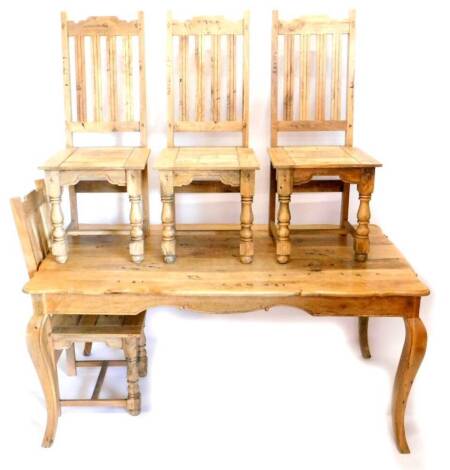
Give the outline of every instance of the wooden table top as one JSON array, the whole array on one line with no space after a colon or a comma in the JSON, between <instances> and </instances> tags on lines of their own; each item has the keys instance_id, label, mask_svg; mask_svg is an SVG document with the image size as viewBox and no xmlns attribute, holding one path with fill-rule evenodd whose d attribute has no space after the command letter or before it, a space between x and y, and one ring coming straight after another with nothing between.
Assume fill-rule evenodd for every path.
<instances>
[{"instance_id":1,"label":"wooden table top","mask_svg":"<svg viewBox=\"0 0 450 470\"><path fill-rule=\"evenodd\" d=\"M371 249L367 263L353 262L352 237L315 231L292 235L293 247L291 260L286 266L276 263L275 248L265 228L255 227L255 256L253 264L246 265L239 263L239 232L209 230L192 232L180 231L177 235L177 262L171 265L164 265L160 251L160 227L152 228L152 235L146 239L145 256L143 263L138 266L129 260L128 238L123 236L113 236L73 238L69 245L70 257L64 265L59 264L50 256L43 261L39 270L25 286L24 291L31 294L80 294L91 295L114 294L137 294L171 296L258 296L285 297L294 296L317 297L424 296L429 294L428 288L420 281L408 262L377 226L371 226Z\"/></svg>"}]
</instances>

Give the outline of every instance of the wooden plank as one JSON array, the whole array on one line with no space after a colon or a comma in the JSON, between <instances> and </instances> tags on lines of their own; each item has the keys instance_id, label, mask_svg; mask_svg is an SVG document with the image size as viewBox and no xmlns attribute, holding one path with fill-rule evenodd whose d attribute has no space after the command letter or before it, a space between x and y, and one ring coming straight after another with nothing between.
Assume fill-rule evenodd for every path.
<instances>
[{"instance_id":1,"label":"wooden plank","mask_svg":"<svg viewBox=\"0 0 450 470\"><path fill-rule=\"evenodd\" d=\"M143 305L152 306L151 298L145 295L155 295L155 304L168 305L180 296L201 296L203 302L210 295L234 297L241 296L260 298L273 296L298 298L306 296L339 297L357 297L401 295L407 296L426 295L428 291L399 251L376 226L370 226L371 252L366 263L353 262L353 239L325 233L305 234L293 242L290 265L282 266L277 263L274 254L272 241L265 230L255 230L255 259L251 265L241 265L229 252L239 253L234 238L227 232L192 233L183 235L183 243L179 245L177 262L167 269L158 250L161 234L155 227L146 241L146 262L138 266L131 265L127 257L128 242L127 237L101 240L88 239L82 244L73 243L70 247L70 264L64 265L58 264L50 256L44 260L39 270L25 286L25 292L36 294L44 293L49 296L45 305L46 311L54 312L60 308L75 308L77 300L69 295L90 295L89 303L84 299L84 307L90 311L103 307L113 311L121 305L118 293L124 294L128 307L124 309L130 313ZM286 282L286 271L290 273L290 282ZM192 256L195 252L196 264L192 265ZM112 303L108 294L117 298ZM58 298L51 296L59 293L63 296ZM212 262L216 270L211 271ZM163 304L161 295L167 300ZM224 280L224 272L228 273Z\"/></svg>"},{"instance_id":2,"label":"wooden plank","mask_svg":"<svg viewBox=\"0 0 450 470\"><path fill-rule=\"evenodd\" d=\"M203 103L204 99L203 76L204 72L203 59L203 39L202 35L195 35L195 50L196 72L196 120L201 122L204 118L204 105Z\"/></svg>"},{"instance_id":3,"label":"wooden plank","mask_svg":"<svg viewBox=\"0 0 450 470\"><path fill-rule=\"evenodd\" d=\"M344 183L339 180L311 180L310 182L304 183L299 186L294 186L294 192L310 192L308 193L317 192L343 192Z\"/></svg>"},{"instance_id":4,"label":"wooden plank","mask_svg":"<svg viewBox=\"0 0 450 470\"><path fill-rule=\"evenodd\" d=\"M106 407L104 406L110 407L127 408L127 400L125 399L77 399L73 400L67 399L60 399L61 406L82 407L98 407L96 406Z\"/></svg>"},{"instance_id":5,"label":"wooden plank","mask_svg":"<svg viewBox=\"0 0 450 470\"><path fill-rule=\"evenodd\" d=\"M84 20L78 22L68 21L68 35L73 36L81 35L88 36L97 35L110 36L133 35L137 35L138 29L138 22L135 20L127 21L111 16L91 16Z\"/></svg>"},{"instance_id":6,"label":"wooden plank","mask_svg":"<svg viewBox=\"0 0 450 470\"><path fill-rule=\"evenodd\" d=\"M73 187L76 193L99 193L126 192L126 188L121 186L113 185L106 181L80 181Z\"/></svg>"},{"instance_id":7,"label":"wooden plank","mask_svg":"<svg viewBox=\"0 0 450 470\"><path fill-rule=\"evenodd\" d=\"M222 17L195 17L192 19L184 22L174 21L172 27L173 35L185 36L188 35L216 35L239 34L243 34L243 25L242 21L236 21L228 20Z\"/></svg>"},{"instance_id":8,"label":"wooden plank","mask_svg":"<svg viewBox=\"0 0 450 470\"><path fill-rule=\"evenodd\" d=\"M341 34L335 33L333 36L333 54L332 77L331 106L331 120L339 120L341 112L341 88L340 84L341 78Z\"/></svg>"},{"instance_id":9,"label":"wooden plank","mask_svg":"<svg viewBox=\"0 0 450 470\"><path fill-rule=\"evenodd\" d=\"M38 269L41 260L36 257L32 240L29 235L26 218L22 202L20 198L12 198L10 201L12 211L15 222L17 233L18 234L29 277L31 277ZM45 258L41 255L41 259Z\"/></svg>"},{"instance_id":10,"label":"wooden plank","mask_svg":"<svg viewBox=\"0 0 450 470\"><path fill-rule=\"evenodd\" d=\"M92 236L115 235L129 235L130 231L130 224L78 224L78 228L71 228L70 225L66 231L67 235L75 237L78 236Z\"/></svg>"},{"instance_id":11,"label":"wooden plank","mask_svg":"<svg viewBox=\"0 0 450 470\"><path fill-rule=\"evenodd\" d=\"M134 116L133 101L133 61L131 36L126 36L122 38L123 49L124 63L124 84L125 106L125 119L128 121L133 121Z\"/></svg>"},{"instance_id":12,"label":"wooden plank","mask_svg":"<svg viewBox=\"0 0 450 470\"><path fill-rule=\"evenodd\" d=\"M325 86L326 64L326 44L325 40L326 38L324 34L316 35L316 90L315 105L316 103L315 112L315 119L321 122L324 118L325 110Z\"/></svg>"},{"instance_id":13,"label":"wooden plank","mask_svg":"<svg viewBox=\"0 0 450 470\"><path fill-rule=\"evenodd\" d=\"M228 70L227 93L227 117L228 121L232 121L236 120L236 69L236 35L228 35L227 39L228 41Z\"/></svg>"},{"instance_id":14,"label":"wooden plank","mask_svg":"<svg viewBox=\"0 0 450 470\"><path fill-rule=\"evenodd\" d=\"M242 147L237 147L237 152L239 160L239 164L242 169L259 169L259 164L255 154L253 150L248 148Z\"/></svg>"},{"instance_id":15,"label":"wooden plank","mask_svg":"<svg viewBox=\"0 0 450 470\"><path fill-rule=\"evenodd\" d=\"M239 187L235 187L227 185L219 181L197 181L185 186L175 188L175 193L239 193L240 191Z\"/></svg>"},{"instance_id":16,"label":"wooden plank","mask_svg":"<svg viewBox=\"0 0 450 470\"><path fill-rule=\"evenodd\" d=\"M220 56L221 52L220 47L220 36L216 35L211 37L212 46L211 53L211 92L212 114L212 119L215 123L220 121L220 102L221 98L220 89Z\"/></svg>"},{"instance_id":17,"label":"wooden plank","mask_svg":"<svg viewBox=\"0 0 450 470\"><path fill-rule=\"evenodd\" d=\"M95 385L91 398L91 400L97 400L99 397L100 393L106 374L109 365L109 361L103 361L102 365L101 366L100 372Z\"/></svg>"},{"instance_id":18,"label":"wooden plank","mask_svg":"<svg viewBox=\"0 0 450 470\"><path fill-rule=\"evenodd\" d=\"M66 145L70 147L73 145L73 137L69 125L73 120L72 111L71 86L70 67L70 57L68 39L68 24L66 12L61 12L61 30L62 52L63 69L64 91L65 122L66 126Z\"/></svg>"},{"instance_id":19,"label":"wooden plank","mask_svg":"<svg viewBox=\"0 0 450 470\"><path fill-rule=\"evenodd\" d=\"M332 20L325 17L321 19L316 17L304 17L302 18L296 19L289 21L284 20L279 22L279 34L286 35L290 35L303 34L307 35L314 34L332 34L336 32L344 33L348 33L350 28L349 20Z\"/></svg>"},{"instance_id":20,"label":"wooden plank","mask_svg":"<svg viewBox=\"0 0 450 470\"><path fill-rule=\"evenodd\" d=\"M174 124L174 130L177 131L200 132L221 131L233 132L234 131L239 131L243 129L244 125L242 121L222 121L218 122L210 121L176 121Z\"/></svg>"},{"instance_id":21,"label":"wooden plank","mask_svg":"<svg viewBox=\"0 0 450 470\"><path fill-rule=\"evenodd\" d=\"M77 107L77 120L83 122L87 121L86 93L85 66L85 59L84 36L76 36L75 50L76 72L76 85Z\"/></svg>"},{"instance_id":22,"label":"wooden plank","mask_svg":"<svg viewBox=\"0 0 450 470\"><path fill-rule=\"evenodd\" d=\"M100 51L100 39L98 35L94 35L92 38L92 76L93 92L94 120L97 122L103 122L102 96L101 66Z\"/></svg>"},{"instance_id":23,"label":"wooden plank","mask_svg":"<svg viewBox=\"0 0 450 470\"><path fill-rule=\"evenodd\" d=\"M181 121L185 121L188 120L188 63L187 59L188 57L188 36L183 36L179 38L179 96L180 118Z\"/></svg>"},{"instance_id":24,"label":"wooden plank","mask_svg":"<svg viewBox=\"0 0 450 470\"><path fill-rule=\"evenodd\" d=\"M277 129L280 131L329 131L345 130L347 126L347 121L329 121L307 120L303 120L301 121L279 121L277 124Z\"/></svg>"},{"instance_id":25,"label":"wooden plank","mask_svg":"<svg viewBox=\"0 0 450 470\"><path fill-rule=\"evenodd\" d=\"M107 71L109 90L109 97L110 119L111 122L115 122L118 121L118 109L119 111L118 102L117 77L117 61L116 40L116 36L107 36L107 50L108 60Z\"/></svg>"},{"instance_id":26,"label":"wooden plank","mask_svg":"<svg viewBox=\"0 0 450 470\"><path fill-rule=\"evenodd\" d=\"M100 122L83 122L85 123L76 122L70 123L69 128L72 132L81 132L86 131L99 132L121 132L140 131L140 123L137 121L126 121L106 122L102 121Z\"/></svg>"},{"instance_id":27,"label":"wooden plank","mask_svg":"<svg viewBox=\"0 0 450 470\"><path fill-rule=\"evenodd\" d=\"M127 169L143 169L146 167L150 152L150 150L146 148L134 148L130 154L124 166Z\"/></svg>"},{"instance_id":28,"label":"wooden plank","mask_svg":"<svg viewBox=\"0 0 450 470\"><path fill-rule=\"evenodd\" d=\"M309 57L310 53L310 36L306 34L302 34L300 40L300 88L299 92L300 102L300 120L307 120L309 116L309 81L310 61Z\"/></svg>"},{"instance_id":29,"label":"wooden plank","mask_svg":"<svg viewBox=\"0 0 450 470\"><path fill-rule=\"evenodd\" d=\"M63 163L78 149L71 147L58 152L49 159L42 165L38 169L45 170L49 170L58 169L62 163Z\"/></svg>"},{"instance_id":30,"label":"wooden plank","mask_svg":"<svg viewBox=\"0 0 450 470\"><path fill-rule=\"evenodd\" d=\"M102 360L77 360L76 363L76 367L101 367L104 361ZM125 360L108 360L108 367L118 367L127 366L127 361Z\"/></svg>"}]
</instances>

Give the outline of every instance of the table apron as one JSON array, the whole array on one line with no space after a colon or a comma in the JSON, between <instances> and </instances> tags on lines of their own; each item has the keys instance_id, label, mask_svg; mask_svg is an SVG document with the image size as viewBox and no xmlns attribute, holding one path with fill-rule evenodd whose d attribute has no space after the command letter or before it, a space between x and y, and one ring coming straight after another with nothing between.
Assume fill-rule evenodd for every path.
<instances>
[{"instance_id":1,"label":"table apron","mask_svg":"<svg viewBox=\"0 0 450 470\"><path fill-rule=\"evenodd\" d=\"M210 296L198 295L180 296L137 294L117 294L82 295L78 294L42 294L43 310L44 314L97 314L120 315L135 315L149 308L163 306L177 307L205 313L239 313L270 309L277 306L288 306L297 308L305 311L312 315L325 316L359 316L414 317L419 317L420 297L404 296L395 296L381 297L377 296L359 297L279 296L242 296L218 295Z\"/></svg>"}]
</instances>

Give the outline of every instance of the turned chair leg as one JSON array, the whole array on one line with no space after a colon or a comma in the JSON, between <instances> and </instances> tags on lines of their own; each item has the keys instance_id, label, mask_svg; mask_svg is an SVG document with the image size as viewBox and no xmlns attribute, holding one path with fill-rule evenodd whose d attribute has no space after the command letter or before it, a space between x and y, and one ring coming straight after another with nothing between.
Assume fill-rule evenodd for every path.
<instances>
[{"instance_id":1,"label":"turned chair leg","mask_svg":"<svg viewBox=\"0 0 450 470\"><path fill-rule=\"evenodd\" d=\"M424 325L420 318L417 317L413 318L404 318L405 328L405 341L395 379L392 406L393 427L396 443L398 448L401 453L408 453L410 452L405 433L405 413L408 397L415 377L425 354L427 342L427 333Z\"/></svg>"},{"instance_id":2,"label":"turned chair leg","mask_svg":"<svg viewBox=\"0 0 450 470\"><path fill-rule=\"evenodd\" d=\"M145 332L143 331L139 340L138 349L138 368L139 376L144 378L147 374L148 364L148 360L146 348L146 341Z\"/></svg>"},{"instance_id":3,"label":"turned chair leg","mask_svg":"<svg viewBox=\"0 0 450 470\"><path fill-rule=\"evenodd\" d=\"M252 228L253 218L252 204L253 200L255 179L255 171L242 170L240 177L241 207L241 219L240 242L240 261L245 264L249 264L253 261L254 251L253 232Z\"/></svg>"},{"instance_id":4,"label":"turned chair leg","mask_svg":"<svg viewBox=\"0 0 450 470\"><path fill-rule=\"evenodd\" d=\"M58 263L64 263L68 260L68 255L65 234L63 213L61 207L61 189L59 176L58 172L51 171L46 173L46 184L48 196L50 204L50 210L52 229L52 244L51 248L52 254Z\"/></svg>"},{"instance_id":5,"label":"turned chair leg","mask_svg":"<svg viewBox=\"0 0 450 470\"><path fill-rule=\"evenodd\" d=\"M368 325L369 317L358 317L359 329L359 342L360 346L361 354L363 358L367 359L371 358L371 355L369 347L368 336Z\"/></svg>"},{"instance_id":6,"label":"turned chair leg","mask_svg":"<svg viewBox=\"0 0 450 470\"><path fill-rule=\"evenodd\" d=\"M344 182L343 185L343 189L341 199L340 227L343 229L346 229L347 227L349 211L350 187L350 184Z\"/></svg>"},{"instance_id":7,"label":"turned chair leg","mask_svg":"<svg viewBox=\"0 0 450 470\"><path fill-rule=\"evenodd\" d=\"M293 188L292 174L290 170L277 170L277 190L279 202L278 215L276 249L277 261L283 265L289 261L291 250L290 233L289 226L291 217L289 205Z\"/></svg>"},{"instance_id":8,"label":"turned chair leg","mask_svg":"<svg viewBox=\"0 0 450 470\"><path fill-rule=\"evenodd\" d=\"M67 349L66 350L66 367L67 375L72 376L77 376L76 360L75 345L73 344Z\"/></svg>"},{"instance_id":9,"label":"turned chair leg","mask_svg":"<svg viewBox=\"0 0 450 470\"><path fill-rule=\"evenodd\" d=\"M161 248L165 263L173 263L176 261L175 220L174 199L173 172L160 172L161 197L162 203L162 235Z\"/></svg>"},{"instance_id":10,"label":"turned chair leg","mask_svg":"<svg viewBox=\"0 0 450 470\"><path fill-rule=\"evenodd\" d=\"M79 228L78 210L77 197L76 187L74 185L70 185L68 188L69 194L70 207L71 219L71 227L76 230L80 229Z\"/></svg>"},{"instance_id":11,"label":"turned chair leg","mask_svg":"<svg viewBox=\"0 0 450 470\"><path fill-rule=\"evenodd\" d=\"M92 351L92 342L86 342L84 346L83 355L86 356L90 356Z\"/></svg>"},{"instance_id":12,"label":"turned chair leg","mask_svg":"<svg viewBox=\"0 0 450 470\"><path fill-rule=\"evenodd\" d=\"M138 365L138 346L139 338L133 337L128 337L123 342L123 347L127 362L127 378L128 386L127 409L130 414L134 416L139 414L141 405L140 402L139 376Z\"/></svg>"},{"instance_id":13,"label":"turned chair leg","mask_svg":"<svg viewBox=\"0 0 450 470\"><path fill-rule=\"evenodd\" d=\"M130 203L130 224L131 228L130 233L130 239L129 250L132 261L136 263L141 263L144 258L144 236L143 223L142 190L142 171L127 171L127 187Z\"/></svg>"},{"instance_id":14,"label":"turned chair leg","mask_svg":"<svg viewBox=\"0 0 450 470\"><path fill-rule=\"evenodd\" d=\"M354 246L355 260L362 262L366 261L369 251L369 232L370 212L370 208L369 204L374 187L374 169L366 169L362 175L361 180L357 185L360 203L357 217L358 221L358 225L355 231L354 238Z\"/></svg>"},{"instance_id":15,"label":"turned chair leg","mask_svg":"<svg viewBox=\"0 0 450 470\"><path fill-rule=\"evenodd\" d=\"M150 227L149 204L149 194L148 167L146 167L142 175L142 191L143 221L144 237L150 236Z\"/></svg>"},{"instance_id":16,"label":"turned chair leg","mask_svg":"<svg viewBox=\"0 0 450 470\"><path fill-rule=\"evenodd\" d=\"M271 227L275 225L276 211L276 198L277 188L276 171L271 164L270 169L270 181L269 204L269 224L268 228L269 234L275 242L275 237Z\"/></svg>"}]
</instances>

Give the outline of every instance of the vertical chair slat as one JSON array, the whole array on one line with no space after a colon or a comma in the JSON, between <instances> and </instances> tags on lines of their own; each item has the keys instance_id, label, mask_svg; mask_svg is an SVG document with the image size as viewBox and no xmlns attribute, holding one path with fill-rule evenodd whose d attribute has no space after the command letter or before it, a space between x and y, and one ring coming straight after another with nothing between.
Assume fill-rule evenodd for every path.
<instances>
[{"instance_id":1,"label":"vertical chair slat","mask_svg":"<svg viewBox=\"0 0 450 470\"><path fill-rule=\"evenodd\" d=\"M284 35L284 63L285 67L284 88L284 119L290 121L293 117L292 111L293 95L293 55L294 45L293 43L294 39L294 35Z\"/></svg>"},{"instance_id":2,"label":"vertical chair slat","mask_svg":"<svg viewBox=\"0 0 450 470\"><path fill-rule=\"evenodd\" d=\"M310 63L309 59L310 41L310 35L301 35L300 50L300 118L302 120L308 120L309 92L309 75Z\"/></svg>"},{"instance_id":3,"label":"vertical chair slat","mask_svg":"<svg viewBox=\"0 0 450 470\"><path fill-rule=\"evenodd\" d=\"M188 43L188 36L181 36L179 39L179 94L180 116L180 120L188 120L188 105L187 101L188 89L188 74L187 65Z\"/></svg>"},{"instance_id":4,"label":"vertical chair slat","mask_svg":"<svg viewBox=\"0 0 450 470\"><path fill-rule=\"evenodd\" d=\"M107 43L108 63L107 70L109 89L109 98L110 116L110 120L114 122L118 120L118 104L117 81L117 74L116 51L116 36L107 36Z\"/></svg>"},{"instance_id":5,"label":"vertical chair slat","mask_svg":"<svg viewBox=\"0 0 450 470\"><path fill-rule=\"evenodd\" d=\"M212 109L212 118L214 122L218 122L220 119L220 36L217 34L212 37L211 65L212 69L211 91Z\"/></svg>"},{"instance_id":6,"label":"vertical chair slat","mask_svg":"<svg viewBox=\"0 0 450 470\"><path fill-rule=\"evenodd\" d=\"M202 35L195 35L195 50L196 72L196 118L198 121L202 121L204 117L203 94L203 39Z\"/></svg>"},{"instance_id":7,"label":"vertical chair slat","mask_svg":"<svg viewBox=\"0 0 450 470\"><path fill-rule=\"evenodd\" d=\"M133 70L132 49L131 36L125 36L122 38L123 42L124 68L124 76L125 98L125 113L127 121L133 121L133 95L132 91L133 77Z\"/></svg>"},{"instance_id":8,"label":"vertical chair slat","mask_svg":"<svg viewBox=\"0 0 450 470\"><path fill-rule=\"evenodd\" d=\"M94 119L97 123L98 122L102 121L102 98L101 75L100 45L100 39L98 35L94 35L92 38L92 66L93 88Z\"/></svg>"},{"instance_id":9,"label":"vertical chair slat","mask_svg":"<svg viewBox=\"0 0 450 470\"><path fill-rule=\"evenodd\" d=\"M231 121L236 119L236 86L235 63L236 35L228 35L228 81L227 104L227 119Z\"/></svg>"},{"instance_id":10,"label":"vertical chair slat","mask_svg":"<svg viewBox=\"0 0 450 470\"><path fill-rule=\"evenodd\" d=\"M76 39L75 50L76 72L76 86L77 108L77 120L81 122L87 121L86 98L86 91L85 68L85 58L84 37L77 34Z\"/></svg>"},{"instance_id":11,"label":"vertical chair slat","mask_svg":"<svg viewBox=\"0 0 450 470\"><path fill-rule=\"evenodd\" d=\"M325 101L325 85L326 63L326 44L325 40L326 38L325 34L317 34L316 37L316 52L317 50L316 59L316 120L324 120Z\"/></svg>"},{"instance_id":12,"label":"vertical chair slat","mask_svg":"<svg viewBox=\"0 0 450 470\"><path fill-rule=\"evenodd\" d=\"M331 120L340 120L340 113L341 91L340 86L341 48L341 34L336 32L333 36L333 62L332 81L331 104Z\"/></svg>"}]
</instances>

